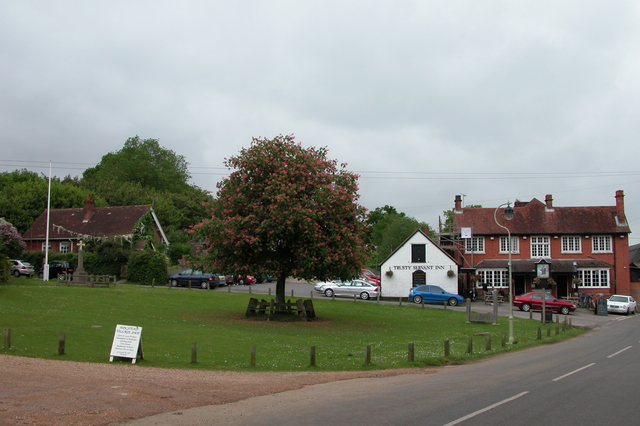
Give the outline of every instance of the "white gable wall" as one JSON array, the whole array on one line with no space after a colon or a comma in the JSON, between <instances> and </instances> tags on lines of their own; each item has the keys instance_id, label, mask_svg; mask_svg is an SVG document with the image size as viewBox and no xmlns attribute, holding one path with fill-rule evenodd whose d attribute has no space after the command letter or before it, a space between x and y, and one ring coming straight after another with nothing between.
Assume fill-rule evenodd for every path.
<instances>
[{"instance_id":1,"label":"white gable wall","mask_svg":"<svg viewBox=\"0 0 640 426\"><path fill-rule=\"evenodd\" d=\"M458 267L455 261L443 251L421 232L416 232L381 265L381 297L408 297L413 281L413 273L418 270L423 270L426 275L426 284L440 286L446 291L454 294L458 294ZM426 262L412 263L412 244L424 244L426 248ZM449 277L446 273L451 269L454 273L454 277ZM393 271L392 277L387 275L387 271Z\"/></svg>"}]
</instances>

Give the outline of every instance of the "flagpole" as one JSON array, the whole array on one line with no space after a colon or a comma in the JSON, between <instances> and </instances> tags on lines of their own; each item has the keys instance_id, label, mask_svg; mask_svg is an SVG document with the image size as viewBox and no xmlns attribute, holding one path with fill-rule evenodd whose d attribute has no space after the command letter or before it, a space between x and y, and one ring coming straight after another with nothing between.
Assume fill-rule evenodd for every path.
<instances>
[{"instance_id":1,"label":"flagpole","mask_svg":"<svg viewBox=\"0 0 640 426\"><path fill-rule=\"evenodd\" d=\"M48 187L47 206L46 227L45 250L45 263L43 266L43 281L49 281L49 265L48 261L49 243L49 230L51 197L51 160L50 162L49 172Z\"/></svg>"}]
</instances>

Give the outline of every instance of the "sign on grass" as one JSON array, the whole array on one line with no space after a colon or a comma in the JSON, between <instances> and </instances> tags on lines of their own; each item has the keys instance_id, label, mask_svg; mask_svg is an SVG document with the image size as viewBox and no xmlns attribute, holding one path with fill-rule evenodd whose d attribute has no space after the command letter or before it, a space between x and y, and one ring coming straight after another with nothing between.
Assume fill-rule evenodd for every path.
<instances>
[{"instance_id":1,"label":"sign on grass","mask_svg":"<svg viewBox=\"0 0 640 426\"><path fill-rule=\"evenodd\" d=\"M137 358L141 342L140 342L142 330L142 327L123 325L117 325L115 331L114 337L111 349L109 362L112 362L114 357L131 358L133 363L135 363Z\"/></svg>"}]
</instances>

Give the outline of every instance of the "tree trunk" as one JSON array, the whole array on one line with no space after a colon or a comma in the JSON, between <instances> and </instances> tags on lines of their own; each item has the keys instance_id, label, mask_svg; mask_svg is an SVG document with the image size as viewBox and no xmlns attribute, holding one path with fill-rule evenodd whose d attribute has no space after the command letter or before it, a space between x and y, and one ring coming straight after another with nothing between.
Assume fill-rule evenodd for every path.
<instances>
[{"instance_id":1,"label":"tree trunk","mask_svg":"<svg viewBox=\"0 0 640 426\"><path fill-rule=\"evenodd\" d=\"M276 303L284 303L285 301L285 284L286 278L288 274L285 272L281 272L277 279L276 288Z\"/></svg>"}]
</instances>

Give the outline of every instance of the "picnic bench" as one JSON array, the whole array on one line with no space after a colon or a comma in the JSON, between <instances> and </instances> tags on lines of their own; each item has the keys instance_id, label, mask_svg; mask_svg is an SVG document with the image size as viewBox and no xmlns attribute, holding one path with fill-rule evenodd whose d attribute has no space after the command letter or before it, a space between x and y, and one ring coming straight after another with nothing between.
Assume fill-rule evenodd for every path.
<instances>
[{"instance_id":1,"label":"picnic bench","mask_svg":"<svg viewBox=\"0 0 640 426\"><path fill-rule=\"evenodd\" d=\"M310 299L298 299L294 301L289 300L280 304L273 299L269 301L263 299L259 301L257 298L251 298L249 301L246 312L247 317L266 315L267 320L271 320L275 314L294 314L307 320L315 318L315 312L312 300Z\"/></svg>"},{"instance_id":2,"label":"picnic bench","mask_svg":"<svg viewBox=\"0 0 640 426\"><path fill-rule=\"evenodd\" d=\"M494 302L494 298L493 294L487 292L484 296L484 303L487 304L493 304ZM504 296L500 295L496 295L496 301L500 306L504 301Z\"/></svg>"}]
</instances>

